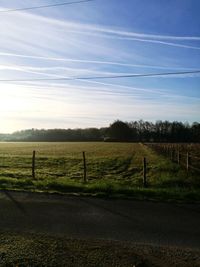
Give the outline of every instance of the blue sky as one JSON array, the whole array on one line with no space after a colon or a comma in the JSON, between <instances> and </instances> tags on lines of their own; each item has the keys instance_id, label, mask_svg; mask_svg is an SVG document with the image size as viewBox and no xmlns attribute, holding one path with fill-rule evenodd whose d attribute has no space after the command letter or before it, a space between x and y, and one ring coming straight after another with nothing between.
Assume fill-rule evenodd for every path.
<instances>
[{"instance_id":1,"label":"blue sky","mask_svg":"<svg viewBox=\"0 0 200 267\"><path fill-rule=\"evenodd\" d=\"M200 1L196 0L97 0L88 3L9 13L0 12L0 80L75 77L102 76L121 74L137 74L200 70ZM162 120L176 120L186 122L199 121L200 109L200 74L195 74L177 76L94 80L39 81L9 82L0 82L0 132L11 132L22 129L33 128L78 128L107 126L116 119L127 121L142 119L151 121ZM68 1L30 0L2 0L0 6L1 10L59 3Z\"/></svg>"}]
</instances>

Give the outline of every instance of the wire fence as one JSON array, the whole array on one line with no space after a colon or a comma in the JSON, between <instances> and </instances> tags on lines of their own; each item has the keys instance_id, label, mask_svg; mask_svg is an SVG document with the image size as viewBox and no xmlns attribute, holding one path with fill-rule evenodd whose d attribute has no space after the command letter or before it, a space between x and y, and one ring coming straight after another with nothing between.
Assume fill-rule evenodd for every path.
<instances>
[{"instance_id":1,"label":"wire fence","mask_svg":"<svg viewBox=\"0 0 200 267\"><path fill-rule=\"evenodd\" d=\"M73 180L86 182L89 181L98 181L102 179L109 179L117 181L129 180L136 172L141 178L141 182L146 188L147 182L147 173L151 167L150 164L147 164L147 159L143 157L132 165L133 155L130 155L126 157L121 157L117 154L116 157L104 158L105 157L95 158L89 157L84 151L72 156L60 157L47 157L37 154L37 151L33 151L31 155L18 155L8 156L0 155L0 178L7 177L7 178L26 179L37 179L67 178Z\"/></svg>"},{"instance_id":2,"label":"wire fence","mask_svg":"<svg viewBox=\"0 0 200 267\"><path fill-rule=\"evenodd\" d=\"M200 156L196 155L196 149L194 150L192 149L192 145L166 144L156 144L150 143L152 144L145 144L156 152L168 158L173 162L178 164L179 165L183 168L187 170L187 172L196 172L200 173Z\"/></svg>"},{"instance_id":3,"label":"wire fence","mask_svg":"<svg viewBox=\"0 0 200 267\"><path fill-rule=\"evenodd\" d=\"M126 181L132 183L139 184L145 187L149 186L149 176L154 175L159 177L161 170L158 166L158 159L151 159L149 156L138 158L133 157L138 153L124 157L119 157L119 155L113 156L109 158L101 157L92 157L87 155L84 151L79 153L74 154L71 156L47 156L41 155L34 150L31 155L14 155L10 156L6 155L0 155L0 178L4 179L5 178L26 179L39 180L63 178L75 181L81 181L85 183L89 181L99 181L102 179L106 179L116 181ZM168 158L173 162L179 165L189 173L200 173L200 158L196 152L190 148L188 150L184 147L168 144L145 144L157 153L158 155L162 155Z\"/></svg>"}]
</instances>

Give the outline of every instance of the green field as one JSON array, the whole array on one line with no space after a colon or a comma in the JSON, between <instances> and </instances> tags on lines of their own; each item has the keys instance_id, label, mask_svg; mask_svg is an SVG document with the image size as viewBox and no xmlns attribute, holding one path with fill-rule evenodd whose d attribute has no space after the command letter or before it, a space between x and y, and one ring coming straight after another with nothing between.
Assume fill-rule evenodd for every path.
<instances>
[{"instance_id":1,"label":"green field","mask_svg":"<svg viewBox=\"0 0 200 267\"><path fill-rule=\"evenodd\" d=\"M104 195L121 195L143 198L182 199L193 200L198 200L200 193L200 180L196 174L188 173L176 164L155 152L148 147L140 143L105 143L101 142L69 143L0 143L0 187L3 189L36 190L52 192L73 193L84 193ZM147 160L147 172L148 188L143 188L143 159L145 156ZM85 150L87 171L87 183L83 182L83 152ZM32 178L32 154L34 149L36 151L35 172L35 179Z\"/></svg>"}]
</instances>

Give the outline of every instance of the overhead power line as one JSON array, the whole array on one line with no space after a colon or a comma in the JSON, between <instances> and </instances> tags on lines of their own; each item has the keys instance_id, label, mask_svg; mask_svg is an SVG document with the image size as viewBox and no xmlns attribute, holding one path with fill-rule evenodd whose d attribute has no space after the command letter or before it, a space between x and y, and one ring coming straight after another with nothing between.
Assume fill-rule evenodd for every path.
<instances>
[{"instance_id":1,"label":"overhead power line","mask_svg":"<svg viewBox=\"0 0 200 267\"><path fill-rule=\"evenodd\" d=\"M75 78L76 79L84 79L88 80L97 79L108 79L125 78L130 78L145 77L162 76L176 75L191 74L200 73L200 70L195 70L197 71L192 71L176 72L172 72L156 73L139 74L133 74L121 75L105 76L93 76L89 77ZM69 79L71 79L70 77Z\"/></svg>"},{"instance_id":2,"label":"overhead power line","mask_svg":"<svg viewBox=\"0 0 200 267\"><path fill-rule=\"evenodd\" d=\"M19 11L31 10L36 9L48 8L53 7L59 6L70 5L84 3L94 1L96 0L81 0L79 1L75 1L60 3L47 5L35 6L31 7L19 8L14 9L0 10L0 13L14 12Z\"/></svg>"},{"instance_id":3,"label":"overhead power line","mask_svg":"<svg viewBox=\"0 0 200 267\"><path fill-rule=\"evenodd\" d=\"M105 76L98 76L80 77L74 77L50 78L43 78L17 79L0 79L0 82L17 82L36 81L51 81L74 80L90 80L105 79L109 79L128 78L132 78L145 77L164 76L178 75L191 74L196 74L200 73L200 70L197 70L195 71L174 72L170 72L156 73L138 74L119 75Z\"/></svg>"}]
</instances>

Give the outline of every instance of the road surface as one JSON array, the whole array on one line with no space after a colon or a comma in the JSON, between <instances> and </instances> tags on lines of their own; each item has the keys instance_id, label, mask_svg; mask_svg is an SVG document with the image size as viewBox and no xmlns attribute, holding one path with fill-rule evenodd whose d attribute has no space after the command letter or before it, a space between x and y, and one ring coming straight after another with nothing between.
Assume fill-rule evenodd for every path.
<instances>
[{"instance_id":1,"label":"road surface","mask_svg":"<svg viewBox=\"0 0 200 267\"><path fill-rule=\"evenodd\" d=\"M10 232L43 233L52 235L65 236L69 238L105 239L127 241L149 244L196 248L200 248L200 204L183 204L165 203L142 201L113 199L109 200L95 198L41 194L0 191L0 232Z\"/></svg>"}]
</instances>

